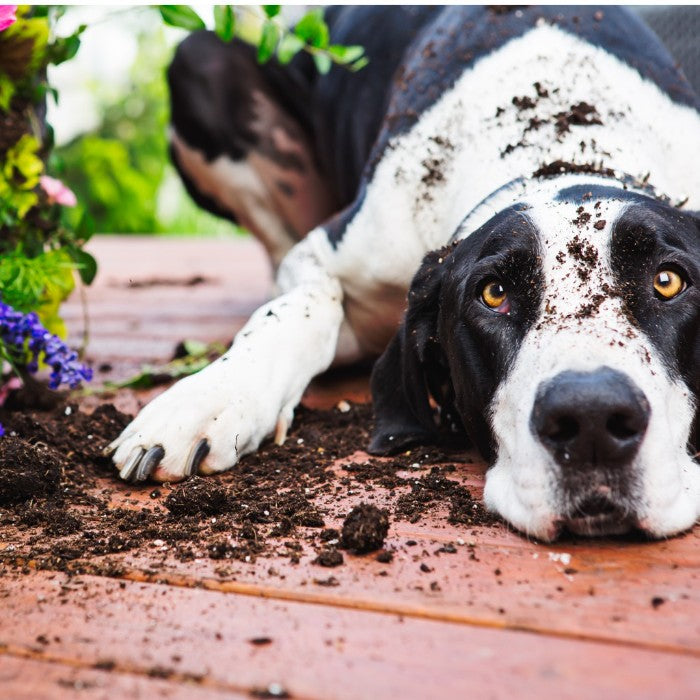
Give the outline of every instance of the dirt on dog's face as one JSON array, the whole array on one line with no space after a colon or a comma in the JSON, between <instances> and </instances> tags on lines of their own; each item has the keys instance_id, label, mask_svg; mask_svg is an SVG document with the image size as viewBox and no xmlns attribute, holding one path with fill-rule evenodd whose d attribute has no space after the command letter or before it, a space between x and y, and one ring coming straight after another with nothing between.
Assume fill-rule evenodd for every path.
<instances>
[{"instance_id":1,"label":"dirt on dog's face","mask_svg":"<svg viewBox=\"0 0 700 700\"><path fill-rule=\"evenodd\" d=\"M563 530L586 535L617 534L637 528L654 537L669 536L692 526L700 513L700 466L695 462L696 400L700 390L700 229L698 219L644 196L602 186L576 186L560 191L555 198L533 199L505 210L451 248L428 255L412 286L405 323L377 365L372 381L378 422L372 448L376 452L391 452L411 442L440 438L440 433L465 434L490 461L484 501L519 530L544 540L554 540Z\"/></svg>"}]
</instances>

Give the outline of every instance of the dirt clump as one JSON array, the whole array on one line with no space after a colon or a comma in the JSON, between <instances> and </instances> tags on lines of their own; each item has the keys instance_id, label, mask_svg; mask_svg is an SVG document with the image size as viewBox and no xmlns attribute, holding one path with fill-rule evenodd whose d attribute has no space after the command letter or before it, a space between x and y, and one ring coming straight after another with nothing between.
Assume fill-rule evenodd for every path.
<instances>
[{"instance_id":1,"label":"dirt clump","mask_svg":"<svg viewBox=\"0 0 700 700\"><path fill-rule=\"evenodd\" d=\"M581 102L570 106L569 110L555 114L555 127L557 134L561 135L570 131L571 125L580 126L603 125L596 107L585 102Z\"/></svg>"},{"instance_id":2,"label":"dirt clump","mask_svg":"<svg viewBox=\"0 0 700 700\"><path fill-rule=\"evenodd\" d=\"M320 551L313 563L325 567L335 567L343 564L344 560L342 553L334 547L327 547Z\"/></svg>"},{"instance_id":3,"label":"dirt clump","mask_svg":"<svg viewBox=\"0 0 700 700\"><path fill-rule=\"evenodd\" d=\"M350 511L343 524L341 538L341 547L359 554L375 551L382 547L389 530L389 520L387 511L366 503L361 503Z\"/></svg>"},{"instance_id":4,"label":"dirt clump","mask_svg":"<svg viewBox=\"0 0 700 700\"><path fill-rule=\"evenodd\" d=\"M23 502L35 498L47 497L56 493L60 485L63 470L60 458L56 453L45 445L31 444L15 436L7 436L0 440L0 505Z\"/></svg>"}]
</instances>

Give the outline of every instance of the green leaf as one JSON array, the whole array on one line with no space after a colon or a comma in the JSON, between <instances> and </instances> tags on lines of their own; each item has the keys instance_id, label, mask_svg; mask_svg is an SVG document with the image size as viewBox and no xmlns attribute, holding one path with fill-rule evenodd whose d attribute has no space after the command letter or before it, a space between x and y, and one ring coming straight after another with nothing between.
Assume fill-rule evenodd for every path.
<instances>
[{"instance_id":1,"label":"green leaf","mask_svg":"<svg viewBox=\"0 0 700 700\"><path fill-rule=\"evenodd\" d=\"M318 48L326 48L329 43L329 30L327 25L323 19L323 8L317 8L307 13L294 27L294 33L299 37L312 46Z\"/></svg>"},{"instance_id":2,"label":"green leaf","mask_svg":"<svg viewBox=\"0 0 700 700\"><path fill-rule=\"evenodd\" d=\"M351 46L331 45L326 49L339 63L344 64L352 63L361 58L364 54L364 47L355 45Z\"/></svg>"},{"instance_id":3,"label":"green leaf","mask_svg":"<svg viewBox=\"0 0 700 700\"><path fill-rule=\"evenodd\" d=\"M332 61L330 57L326 54L319 53L315 53L313 56L314 62L318 71L323 75L327 74L330 70L332 65Z\"/></svg>"},{"instance_id":4,"label":"green leaf","mask_svg":"<svg viewBox=\"0 0 700 700\"><path fill-rule=\"evenodd\" d=\"M267 20L263 25L261 38L258 47L258 51L257 58L259 63L266 63L272 56L275 52L279 37L277 25L274 22Z\"/></svg>"},{"instance_id":5,"label":"green leaf","mask_svg":"<svg viewBox=\"0 0 700 700\"><path fill-rule=\"evenodd\" d=\"M163 20L168 25L192 31L205 29L205 24L196 12L190 6L182 5L164 5L157 6Z\"/></svg>"},{"instance_id":6,"label":"green leaf","mask_svg":"<svg viewBox=\"0 0 700 700\"><path fill-rule=\"evenodd\" d=\"M280 13L281 5L262 5L263 9L268 18L272 18L276 16Z\"/></svg>"},{"instance_id":7,"label":"green leaf","mask_svg":"<svg viewBox=\"0 0 700 700\"><path fill-rule=\"evenodd\" d=\"M63 38L56 39L52 44L47 47L47 62L55 65L59 65L75 56L80 46L81 42L79 38L80 30L73 35Z\"/></svg>"},{"instance_id":8,"label":"green leaf","mask_svg":"<svg viewBox=\"0 0 700 700\"><path fill-rule=\"evenodd\" d=\"M233 8L229 5L215 5L214 10L215 32L220 39L225 42L229 42L234 38L235 18Z\"/></svg>"},{"instance_id":9,"label":"green leaf","mask_svg":"<svg viewBox=\"0 0 700 700\"><path fill-rule=\"evenodd\" d=\"M16 84L5 74L0 71L0 109L6 112L9 110L10 104L16 90Z\"/></svg>"},{"instance_id":10,"label":"green leaf","mask_svg":"<svg viewBox=\"0 0 700 700\"><path fill-rule=\"evenodd\" d=\"M277 56L280 63L287 64L292 60L295 55L305 47L305 42L294 34L286 34L282 39L277 49Z\"/></svg>"},{"instance_id":11,"label":"green leaf","mask_svg":"<svg viewBox=\"0 0 700 700\"><path fill-rule=\"evenodd\" d=\"M95 259L92 255L81 249L74 246L68 246L65 248L78 267L78 272L85 285L90 285L96 276L98 267Z\"/></svg>"}]
</instances>

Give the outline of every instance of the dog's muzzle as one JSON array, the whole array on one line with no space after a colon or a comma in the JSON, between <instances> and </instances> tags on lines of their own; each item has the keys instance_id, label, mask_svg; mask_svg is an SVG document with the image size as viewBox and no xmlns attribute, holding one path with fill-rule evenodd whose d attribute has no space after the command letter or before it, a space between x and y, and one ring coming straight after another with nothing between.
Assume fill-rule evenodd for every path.
<instances>
[{"instance_id":1,"label":"dog's muzzle","mask_svg":"<svg viewBox=\"0 0 700 700\"><path fill-rule=\"evenodd\" d=\"M560 488L569 511L565 524L571 530L585 535L603 531L608 533L627 531L631 525L628 503L635 478L632 465L644 437L650 418L649 404L643 392L623 373L606 367L590 372L564 371L539 387L531 416L531 427L538 440L550 452L561 471Z\"/></svg>"}]
</instances>

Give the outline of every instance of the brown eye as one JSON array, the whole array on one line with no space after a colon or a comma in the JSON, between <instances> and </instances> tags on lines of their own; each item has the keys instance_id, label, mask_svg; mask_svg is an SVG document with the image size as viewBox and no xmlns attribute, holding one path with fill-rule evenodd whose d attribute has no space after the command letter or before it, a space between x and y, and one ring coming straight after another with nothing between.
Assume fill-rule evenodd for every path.
<instances>
[{"instance_id":1,"label":"brown eye","mask_svg":"<svg viewBox=\"0 0 700 700\"><path fill-rule=\"evenodd\" d=\"M677 272L667 269L658 272L654 278L654 288L659 297L665 300L669 300L675 297L679 294L684 291L687 285L684 280Z\"/></svg>"},{"instance_id":2,"label":"brown eye","mask_svg":"<svg viewBox=\"0 0 700 700\"><path fill-rule=\"evenodd\" d=\"M493 281L486 284L482 291L482 299L489 308L498 309L506 303L507 299L507 294L502 284L497 281Z\"/></svg>"}]
</instances>

